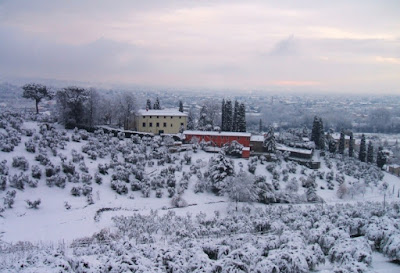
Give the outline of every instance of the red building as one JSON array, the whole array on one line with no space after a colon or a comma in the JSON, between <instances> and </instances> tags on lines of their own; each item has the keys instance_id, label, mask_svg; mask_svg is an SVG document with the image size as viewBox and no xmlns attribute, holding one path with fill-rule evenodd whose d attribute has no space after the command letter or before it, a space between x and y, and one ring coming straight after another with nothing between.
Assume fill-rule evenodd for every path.
<instances>
[{"instance_id":1,"label":"red building","mask_svg":"<svg viewBox=\"0 0 400 273\"><path fill-rule=\"evenodd\" d=\"M190 142L195 136L200 143L203 140L207 142L211 142L213 146L220 147L235 140L236 141L245 147L250 147L250 139L251 135L250 133L232 132L228 132L206 131L188 131L190 130L182 132L185 136L185 141Z\"/></svg>"}]
</instances>

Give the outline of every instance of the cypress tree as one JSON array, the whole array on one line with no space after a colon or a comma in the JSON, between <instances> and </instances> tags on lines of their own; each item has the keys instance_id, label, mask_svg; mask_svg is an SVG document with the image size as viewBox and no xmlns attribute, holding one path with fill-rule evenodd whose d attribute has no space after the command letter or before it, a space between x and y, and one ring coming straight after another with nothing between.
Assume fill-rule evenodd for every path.
<instances>
[{"instance_id":1,"label":"cypress tree","mask_svg":"<svg viewBox=\"0 0 400 273\"><path fill-rule=\"evenodd\" d=\"M229 100L228 99L225 103L225 108L224 112L225 118L224 124L225 122L225 131L231 131L232 129L232 120L233 122L232 115L232 102Z\"/></svg>"},{"instance_id":2,"label":"cypress tree","mask_svg":"<svg viewBox=\"0 0 400 273\"><path fill-rule=\"evenodd\" d=\"M151 101L150 99L147 99L146 105L146 109L149 110L153 109L152 108Z\"/></svg>"},{"instance_id":3,"label":"cypress tree","mask_svg":"<svg viewBox=\"0 0 400 273\"><path fill-rule=\"evenodd\" d=\"M380 169L381 168L387 163L387 158L383 150L383 147L380 146L378 149L377 158L377 165Z\"/></svg>"},{"instance_id":4,"label":"cypress tree","mask_svg":"<svg viewBox=\"0 0 400 273\"><path fill-rule=\"evenodd\" d=\"M359 160L363 162L367 161L366 160L366 143L365 136L366 135L362 134L360 147L359 154Z\"/></svg>"},{"instance_id":5,"label":"cypress tree","mask_svg":"<svg viewBox=\"0 0 400 273\"><path fill-rule=\"evenodd\" d=\"M367 162L369 163L373 163L373 148L372 143L373 142L369 141L367 151Z\"/></svg>"},{"instance_id":6,"label":"cypress tree","mask_svg":"<svg viewBox=\"0 0 400 273\"><path fill-rule=\"evenodd\" d=\"M345 137L344 130L342 129L340 134L339 149L339 153L343 155L344 154L345 146Z\"/></svg>"},{"instance_id":7,"label":"cypress tree","mask_svg":"<svg viewBox=\"0 0 400 273\"><path fill-rule=\"evenodd\" d=\"M183 112L183 104L181 100L179 102L179 111L182 112Z\"/></svg>"},{"instance_id":8,"label":"cypress tree","mask_svg":"<svg viewBox=\"0 0 400 273\"><path fill-rule=\"evenodd\" d=\"M349 148L349 157L353 157L354 151L354 143L353 134L351 131L350 135Z\"/></svg>"},{"instance_id":9,"label":"cypress tree","mask_svg":"<svg viewBox=\"0 0 400 273\"><path fill-rule=\"evenodd\" d=\"M157 96L156 101L154 104L153 109L156 110L160 110L161 108L159 99Z\"/></svg>"},{"instance_id":10,"label":"cypress tree","mask_svg":"<svg viewBox=\"0 0 400 273\"><path fill-rule=\"evenodd\" d=\"M242 103L239 105L238 116L238 125L237 131L240 132L246 132L246 122L245 107L244 103Z\"/></svg>"},{"instance_id":11,"label":"cypress tree","mask_svg":"<svg viewBox=\"0 0 400 273\"><path fill-rule=\"evenodd\" d=\"M238 132L239 130L239 116L238 118L239 112L239 104L237 100L235 100L234 105L233 118L232 127L232 131L234 132Z\"/></svg>"},{"instance_id":12,"label":"cypress tree","mask_svg":"<svg viewBox=\"0 0 400 273\"><path fill-rule=\"evenodd\" d=\"M190 108L188 113L187 128L189 130L194 130L195 126L195 122L193 110L194 109Z\"/></svg>"},{"instance_id":13,"label":"cypress tree","mask_svg":"<svg viewBox=\"0 0 400 273\"><path fill-rule=\"evenodd\" d=\"M262 119L260 119L259 122L259 133L263 132L262 131L262 126L263 128L262 123Z\"/></svg>"},{"instance_id":14,"label":"cypress tree","mask_svg":"<svg viewBox=\"0 0 400 273\"><path fill-rule=\"evenodd\" d=\"M203 131L206 130L207 122L207 110L205 105L203 105L200 111L200 115L197 126L198 129Z\"/></svg>"},{"instance_id":15,"label":"cypress tree","mask_svg":"<svg viewBox=\"0 0 400 273\"><path fill-rule=\"evenodd\" d=\"M332 138L330 134L328 134L328 149L330 153L336 153L336 143L334 139Z\"/></svg>"},{"instance_id":16,"label":"cypress tree","mask_svg":"<svg viewBox=\"0 0 400 273\"><path fill-rule=\"evenodd\" d=\"M226 131L225 118L226 120L225 113L225 101L223 98L221 108L221 129L222 131Z\"/></svg>"},{"instance_id":17,"label":"cypress tree","mask_svg":"<svg viewBox=\"0 0 400 273\"><path fill-rule=\"evenodd\" d=\"M320 120L318 116L315 116L314 119L312 129L311 137L311 141L314 141L316 148L319 149L320 135L321 130L320 129Z\"/></svg>"}]
</instances>

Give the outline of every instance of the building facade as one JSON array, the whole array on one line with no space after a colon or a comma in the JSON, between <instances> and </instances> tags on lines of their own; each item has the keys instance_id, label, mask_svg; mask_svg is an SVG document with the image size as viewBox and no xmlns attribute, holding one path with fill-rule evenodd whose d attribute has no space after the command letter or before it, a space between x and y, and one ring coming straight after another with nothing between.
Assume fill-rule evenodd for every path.
<instances>
[{"instance_id":1,"label":"building facade","mask_svg":"<svg viewBox=\"0 0 400 273\"><path fill-rule=\"evenodd\" d=\"M229 144L231 142L235 140L236 141L245 147L250 147L250 139L251 135L250 133L230 132L207 131L191 131L187 130L189 131L184 131L185 141L190 142L195 136L199 142L203 141L207 142L211 142L212 146L221 147L225 144Z\"/></svg>"},{"instance_id":2,"label":"building facade","mask_svg":"<svg viewBox=\"0 0 400 273\"><path fill-rule=\"evenodd\" d=\"M136 130L140 132L146 132L156 134L176 134L180 132L180 130L185 130L187 126L187 114L174 109L166 109L164 110L139 110L135 119L136 125Z\"/></svg>"}]
</instances>

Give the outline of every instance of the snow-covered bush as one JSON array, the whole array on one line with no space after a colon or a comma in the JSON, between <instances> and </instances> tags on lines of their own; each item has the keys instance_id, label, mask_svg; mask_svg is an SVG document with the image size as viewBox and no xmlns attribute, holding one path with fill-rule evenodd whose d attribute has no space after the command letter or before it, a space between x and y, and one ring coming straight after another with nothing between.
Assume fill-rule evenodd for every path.
<instances>
[{"instance_id":1,"label":"snow-covered bush","mask_svg":"<svg viewBox=\"0 0 400 273\"><path fill-rule=\"evenodd\" d=\"M72 161L75 163L77 163L83 160L84 159L83 155L79 153L74 149L71 151L72 157Z\"/></svg>"},{"instance_id":2,"label":"snow-covered bush","mask_svg":"<svg viewBox=\"0 0 400 273\"><path fill-rule=\"evenodd\" d=\"M215 158L213 156L210 160L208 170L209 174L208 181L209 179L210 190L215 193L218 194L222 193L226 186L226 182L225 179L229 176L234 176L234 166L232 160L228 160L223 153L219 153Z\"/></svg>"},{"instance_id":3,"label":"snow-covered bush","mask_svg":"<svg viewBox=\"0 0 400 273\"><path fill-rule=\"evenodd\" d=\"M253 174L255 174L256 169L257 165L257 157L252 157L249 159L248 166L248 171Z\"/></svg>"},{"instance_id":4,"label":"snow-covered bush","mask_svg":"<svg viewBox=\"0 0 400 273\"><path fill-rule=\"evenodd\" d=\"M75 173L75 168L74 164L70 161L67 163L63 162L61 166L62 166L62 169L65 174L69 174L74 175Z\"/></svg>"},{"instance_id":5,"label":"snow-covered bush","mask_svg":"<svg viewBox=\"0 0 400 273\"><path fill-rule=\"evenodd\" d=\"M42 174L41 168L37 165L33 165L31 169L32 175L33 178L40 179Z\"/></svg>"},{"instance_id":6,"label":"snow-covered bush","mask_svg":"<svg viewBox=\"0 0 400 273\"><path fill-rule=\"evenodd\" d=\"M26 142L25 143L25 147L27 151L31 153L35 153L36 151L36 144L32 141L34 140L30 140Z\"/></svg>"},{"instance_id":7,"label":"snow-covered bush","mask_svg":"<svg viewBox=\"0 0 400 273\"><path fill-rule=\"evenodd\" d=\"M29 164L27 160L24 156L16 156L18 157L13 157L12 167L21 169L21 170L25 171L29 169Z\"/></svg>"},{"instance_id":8,"label":"snow-covered bush","mask_svg":"<svg viewBox=\"0 0 400 273\"><path fill-rule=\"evenodd\" d=\"M29 208L34 209L38 209L38 207L41 203L41 199L38 199L33 201L29 200L26 200L26 202Z\"/></svg>"},{"instance_id":9,"label":"snow-covered bush","mask_svg":"<svg viewBox=\"0 0 400 273\"><path fill-rule=\"evenodd\" d=\"M96 172L94 176L95 183L99 184L100 186L102 183L102 178L98 172Z\"/></svg>"},{"instance_id":10,"label":"snow-covered bush","mask_svg":"<svg viewBox=\"0 0 400 273\"><path fill-rule=\"evenodd\" d=\"M241 157L243 148L243 145L234 140L235 141L230 142L229 144L225 144L222 148L223 151L228 155L234 156Z\"/></svg>"},{"instance_id":11,"label":"snow-covered bush","mask_svg":"<svg viewBox=\"0 0 400 273\"><path fill-rule=\"evenodd\" d=\"M14 190L10 190L12 191L7 191L6 196L4 198L4 206L7 208L12 208L13 204L14 204L14 200L16 195L16 191Z\"/></svg>"},{"instance_id":12,"label":"snow-covered bush","mask_svg":"<svg viewBox=\"0 0 400 273\"><path fill-rule=\"evenodd\" d=\"M5 176L1 175L0 178L0 191L5 191L7 183L7 176Z\"/></svg>"},{"instance_id":13,"label":"snow-covered bush","mask_svg":"<svg viewBox=\"0 0 400 273\"><path fill-rule=\"evenodd\" d=\"M0 163L0 175L8 175L9 169L7 165L5 164L7 164L7 160L2 160Z\"/></svg>"},{"instance_id":14,"label":"snow-covered bush","mask_svg":"<svg viewBox=\"0 0 400 273\"><path fill-rule=\"evenodd\" d=\"M176 195L172 197L171 202L172 207L178 208L185 207L189 204L183 199L181 195Z\"/></svg>"},{"instance_id":15,"label":"snow-covered bush","mask_svg":"<svg viewBox=\"0 0 400 273\"><path fill-rule=\"evenodd\" d=\"M122 195L123 194L127 194L128 192L128 188L126 184L126 182L119 180L114 180L112 181L111 182L111 188L117 192L117 193Z\"/></svg>"}]
</instances>

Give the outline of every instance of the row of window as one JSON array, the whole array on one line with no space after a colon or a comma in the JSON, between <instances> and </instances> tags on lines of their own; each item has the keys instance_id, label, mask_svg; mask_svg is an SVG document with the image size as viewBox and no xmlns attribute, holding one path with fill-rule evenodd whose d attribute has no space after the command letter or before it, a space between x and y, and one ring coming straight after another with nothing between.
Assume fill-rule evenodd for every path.
<instances>
[{"instance_id":1,"label":"row of window","mask_svg":"<svg viewBox=\"0 0 400 273\"><path fill-rule=\"evenodd\" d=\"M147 125L146 121L145 123L144 121L142 124L142 127L146 127ZM167 123L165 121L163 124L164 129L165 128L167 127ZM153 127L153 123L151 122L149 122L149 127ZM156 124L156 127L160 127L160 123L158 121ZM170 127L173 127L173 125L171 122ZM184 123L181 123L181 126L184 126Z\"/></svg>"},{"instance_id":2,"label":"row of window","mask_svg":"<svg viewBox=\"0 0 400 273\"><path fill-rule=\"evenodd\" d=\"M153 117L151 116L147 116L151 119ZM160 118L160 116L156 116L156 118ZM166 117L168 116L164 116L164 119L168 118ZM173 116L170 116L171 119L173 119ZM179 116L179 120L180 119L183 117Z\"/></svg>"}]
</instances>

